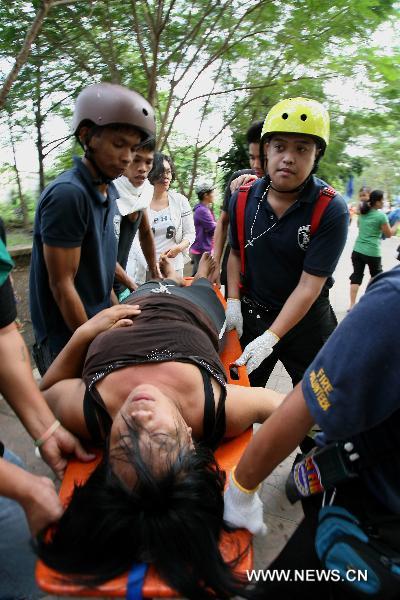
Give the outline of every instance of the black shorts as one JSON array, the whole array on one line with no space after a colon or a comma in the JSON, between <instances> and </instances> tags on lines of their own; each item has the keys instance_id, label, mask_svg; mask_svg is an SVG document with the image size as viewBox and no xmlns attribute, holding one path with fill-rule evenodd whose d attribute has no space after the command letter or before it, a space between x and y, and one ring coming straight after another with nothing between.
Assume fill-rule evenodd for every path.
<instances>
[{"instance_id":1,"label":"black shorts","mask_svg":"<svg viewBox=\"0 0 400 600\"><path fill-rule=\"evenodd\" d=\"M9 276L5 281L0 287L0 328L4 328L14 322L17 316L16 308L16 304L14 294L11 282Z\"/></svg>"},{"instance_id":2,"label":"black shorts","mask_svg":"<svg viewBox=\"0 0 400 600\"><path fill-rule=\"evenodd\" d=\"M170 294L184 298L203 310L214 324L219 334L219 339L221 340L225 330L225 310L214 291L212 284L205 278L196 279L190 286L179 286L175 281L167 279L160 281L149 281L142 285L125 299L122 303L130 303L135 297L156 293L154 290L161 289L164 285Z\"/></svg>"},{"instance_id":3,"label":"black shorts","mask_svg":"<svg viewBox=\"0 0 400 600\"><path fill-rule=\"evenodd\" d=\"M364 272L365 266L368 265L371 278L377 275L383 271L382 266L381 257L376 257L370 256L360 253L356 251L353 251L351 257L353 265L353 272L350 277L351 283L360 285L362 283Z\"/></svg>"}]
</instances>

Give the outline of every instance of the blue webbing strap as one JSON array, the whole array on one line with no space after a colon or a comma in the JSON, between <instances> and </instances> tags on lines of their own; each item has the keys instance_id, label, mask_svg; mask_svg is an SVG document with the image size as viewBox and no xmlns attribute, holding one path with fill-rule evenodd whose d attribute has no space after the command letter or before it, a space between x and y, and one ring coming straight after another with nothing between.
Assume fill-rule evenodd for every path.
<instances>
[{"instance_id":1,"label":"blue webbing strap","mask_svg":"<svg viewBox=\"0 0 400 600\"><path fill-rule=\"evenodd\" d=\"M142 600L142 591L144 580L147 570L147 563L135 563L132 567L129 573L128 577L127 592L126 596L127 600Z\"/></svg>"}]
</instances>

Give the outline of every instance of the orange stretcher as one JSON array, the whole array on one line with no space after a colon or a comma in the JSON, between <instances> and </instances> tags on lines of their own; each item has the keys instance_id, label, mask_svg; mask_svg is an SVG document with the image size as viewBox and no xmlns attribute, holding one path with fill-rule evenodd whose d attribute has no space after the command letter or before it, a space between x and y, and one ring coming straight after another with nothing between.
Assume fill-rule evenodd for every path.
<instances>
[{"instance_id":1,"label":"orange stretcher","mask_svg":"<svg viewBox=\"0 0 400 600\"><path fill-rule=\"evenodd\" d=\"M49 594L60 596L83 596L126 597L128 573L94 588L89 588L72 583L68 577L57 572L38 561L36 568L36 579L40 588ZM229 534L223 533L220 543L221 553L227 562L235 560L239 554L244 553L234 570L235 573L245 575L247 571L252 569L253 561L252 536L247 530L241 529ZM90 463L81 463L75 460L70 461L60 488L60 497L63 503L67 504L76 483L81 483L85 481L101 459L101 452L97 452L96 460ZM228 472L236 465L250 440L252 433L250 429L238 437L224 442L216 451L215 456L221 468ZM244 367L237 368L236 373L231 373L229 367L240 354L241 350L236 332L232 331L228 335L227 343L220 356L228 374L228 382L239 385L249 386L248 378ZM151 565L145 577L142 592L143 598L168 597L178 597L178 594L163 581ZM225 301L217 287L214 288L221 302L225 305Z\"/></svg>"}]
</instances>

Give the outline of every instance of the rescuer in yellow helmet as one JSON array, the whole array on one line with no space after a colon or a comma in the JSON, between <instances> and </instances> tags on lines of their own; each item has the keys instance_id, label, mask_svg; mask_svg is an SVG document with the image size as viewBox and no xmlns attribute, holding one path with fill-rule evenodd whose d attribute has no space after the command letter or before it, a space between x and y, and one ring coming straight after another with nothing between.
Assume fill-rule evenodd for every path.
<instances>
[{"instance_id":1,"label":"rescuer in yellow helmet","mask_svg":"<svg viewBox=\"0 0 400 600\"><path fill-rule=\"evenodd\" d=\"M265 386L277 360L281 359L295 386L338 322L329 303L329 290L333 283L332 274L337 264L346 240L349 218L347 206L342 197L314 174L329 142L329 116L327 110L317 101L304 98L289 98L277 103L267 114L261 134L260 153L265 171L264 177L256 180L247 192L242 189L233 196L230 205L231 240L232 250L228 264L228 286L227 327L238 331L244 351L236 364L246 364L252 386Z\"/></svg>"}]
</instances>

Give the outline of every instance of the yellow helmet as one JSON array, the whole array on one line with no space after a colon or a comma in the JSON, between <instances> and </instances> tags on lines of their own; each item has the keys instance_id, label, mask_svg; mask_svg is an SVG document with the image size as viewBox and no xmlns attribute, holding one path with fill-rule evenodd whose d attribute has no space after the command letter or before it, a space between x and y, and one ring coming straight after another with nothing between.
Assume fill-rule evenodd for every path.
<instances>
[{"instance_id":1,"label":"yellow helmet","mask_svg":"<svg viewBox=\"0 0 400 600\"><path fill-rule=\"evenodd\" d=\"M298 97L282 100L273 106L267 115L262 129L261 140L268 134L279 132L286 133L297 133L310 135L319 140L322 146L323 153L329 142L330 121L328 112L319 102L306 98Z\"/></svg>"}]
</instances>

